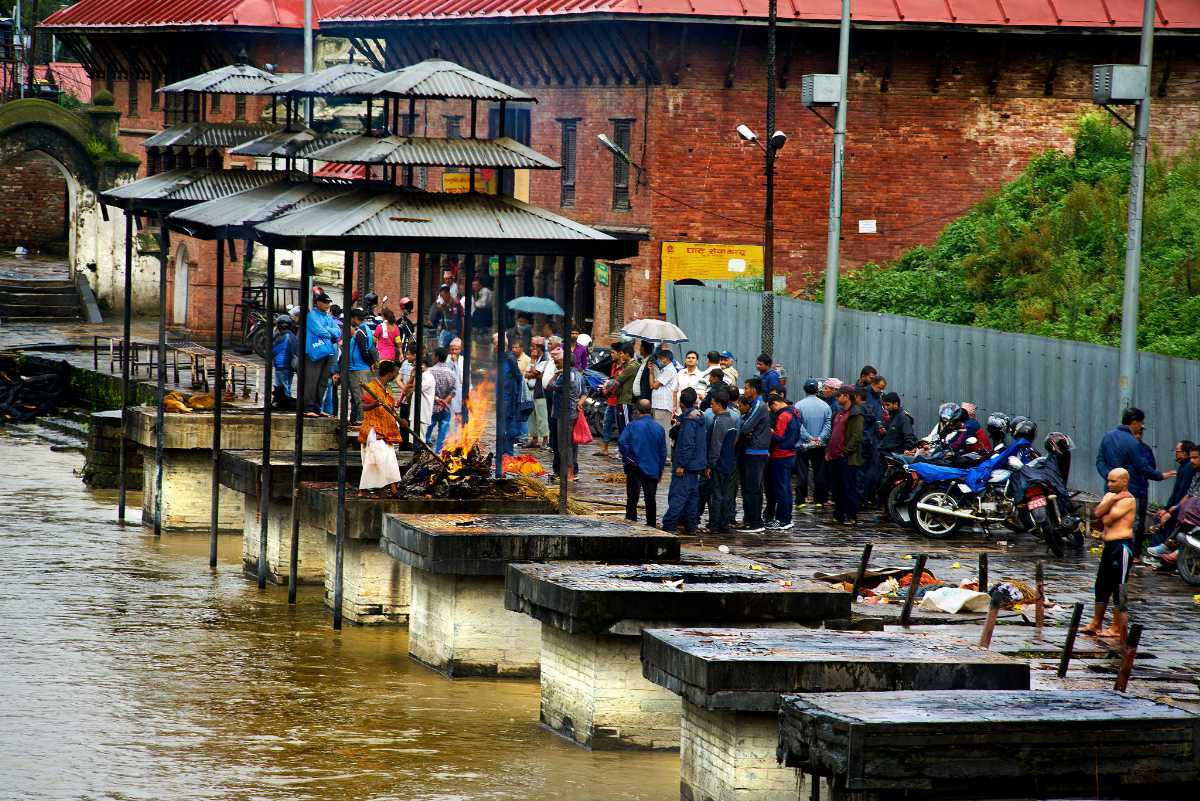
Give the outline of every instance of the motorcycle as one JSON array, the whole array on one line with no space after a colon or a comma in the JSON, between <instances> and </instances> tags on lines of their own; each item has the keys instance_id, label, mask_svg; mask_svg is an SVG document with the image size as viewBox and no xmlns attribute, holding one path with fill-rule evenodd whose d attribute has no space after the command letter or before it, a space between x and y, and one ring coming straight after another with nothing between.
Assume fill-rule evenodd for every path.
<instances>
[{"instance_id":1,"label":"motorcycle","mask_svg":"<svg viewBox=\"0 0 1200 801\"><path fill-rule=\"evenodd\" d=\"M919 463L961 468L974 467L982 461L983 455L976 452L959 453L950 449L942 443L926 455L909 456L904 454L884 454L885 472L877 494L882 500L882 506L889 519L896 524L908 528L915 527L913 503L924 488L920 473L907 470L908 465Z\"/></svg>"},{"instance_id":2,"label":"motorcycle","mask_svg":"<svg viewBox=\"0 0 1200 801\"><path fill-rule=\"evenodd\" d=\"M1179 575L1187 584L1194 586L1200 586L1200 527L1192 526L1185 532L1177 532L1175 537L1179 544L1176 568Z\"/></svg>"},{"instance_id":3,"label":"motorcycle","mask_svg":"<svg viewBox=\"0 0 1200 801\"><path fill-rule=\"evenodd\" d=\"M1077 548L1083 545L1084 539L1071 497L1060 468L1060 462L1048 455L1036 458L1026 464L1012 476L1013 495L1019 499L1016 505L1017 516L1023 530L1035 533L1057 557L1064 555L1064 543Z\"/></svg>"},{"instance_id":4,"label":"motorcycle","mask_svg":"<svg viewBox=\"0 0 1200 801\"><path fill-rule=\"evenodd\" d=\"M1023 463L1014 456L1028 442L1018 439L1002 451L970 468L955 467L925 462L915 462L907 466L908 471L917 475L922 482L912 503L914 523L921 532L932 539L942 539L952 536L968 521L986 528L1011 520L1015 515L1016 505L1010 491L1010 480L1013 473L1021 469Z\"/></svg>"}]
</instances>

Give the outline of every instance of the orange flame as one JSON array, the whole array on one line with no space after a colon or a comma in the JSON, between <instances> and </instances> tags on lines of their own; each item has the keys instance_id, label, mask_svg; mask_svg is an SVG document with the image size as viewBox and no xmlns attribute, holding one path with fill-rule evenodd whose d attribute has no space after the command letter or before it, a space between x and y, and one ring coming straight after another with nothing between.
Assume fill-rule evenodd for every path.
<instances>
[{"instance_id":1,"label":"orange flame","mask_svg":"<svg viewBox=\"0 0 1200 801\"><path fill-rule=\"evenodd\" d=\"M494 385L484 379L478 384L471 387L471 391L467 400L468 422L449 436L444 444L441 455L460 454L464 456L479 442L485 428L494 417L493 408Z\"/></svg>"}]
</instances>

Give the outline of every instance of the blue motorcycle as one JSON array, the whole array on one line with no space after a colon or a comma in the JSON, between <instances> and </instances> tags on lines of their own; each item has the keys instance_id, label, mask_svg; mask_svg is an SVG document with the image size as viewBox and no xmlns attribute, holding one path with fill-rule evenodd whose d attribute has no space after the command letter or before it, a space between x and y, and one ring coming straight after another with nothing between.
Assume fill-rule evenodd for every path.
<instances>
[{"instance_id":1,"label":"blue motorcycle","mask_svg":"<svg viewBox=\"0 0 1200 801\"><path fill-rule=\"evenodd\" d=\"M1011 491L1011 477L1025 465L1020 456L1030 449L1028 441L1019 438L999 452L970 468L955 467L925 462L913 462L904 468L921 481L911 504L913 521L921 532L931 539L943 539L954 536L966 522L981 526L985 531L995 524L1014 526L1017 518L1017 506Z\"/></svg>"}]
</instances>

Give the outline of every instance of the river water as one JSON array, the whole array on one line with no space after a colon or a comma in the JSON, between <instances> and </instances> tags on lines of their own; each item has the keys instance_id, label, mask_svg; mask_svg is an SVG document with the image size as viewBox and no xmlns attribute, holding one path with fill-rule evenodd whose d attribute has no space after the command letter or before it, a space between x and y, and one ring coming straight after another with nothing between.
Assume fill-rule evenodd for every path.
<instances>
[{"instance_id":1,"label":"river water","mask_svg":"<svg viewBox=\"0 0 1200 801\"><path fill-rule=\"evenodd\" d=\"M87 490L72 472L82 466L81 454L52 452L26 429L0 429L0 497L6 502L0 522L0 799L127 799L206 801L233 799L453 801L488 799L650 800L678 797L678 754L588 753L539 728L537 682L447 680L409 662L404 628L350 628L333 633L318 588L302 589L298 605L289 608L283 587L260 591L240 574L240 540L222 537L219 567L210 571L204 536L167 536L157 540L136 523L141 498L131 497L133 525L116 524L116 492Z\"/></svg>"}]
</instances>

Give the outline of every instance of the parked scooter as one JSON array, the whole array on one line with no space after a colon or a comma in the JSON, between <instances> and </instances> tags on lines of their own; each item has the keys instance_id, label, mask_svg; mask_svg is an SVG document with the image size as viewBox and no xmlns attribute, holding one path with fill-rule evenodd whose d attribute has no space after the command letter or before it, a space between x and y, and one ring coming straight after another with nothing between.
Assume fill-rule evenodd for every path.
<instances>
[{"instance_id":1,"label":"parked scooter","mask_svg":"<svg viewBox=\"0 0 1200 801\"><path fill-rule=\"evenodd\" d=\"M982 526L986 529L993 525L1002 524L1014 516L1015 504L1009 492L1010 477L1024 465L1015 455L1029 443L1019 438L999 453L970 468L956 467L920 462L908 465L907 470L919 476L923 484L913 500L913 518L918 529L929 538L941 539L953 536L967 521Z\"/></svg>"},{"instance_id":2,"label":"parked scooter","mask_svg":"<svg viewBox=\"0 0 1200 801\"><path fill-rule=\"evenodd\" d=\"M1027 462L1012 478L1012 487L1017 500L1016 508L1022 529L1034 533L1042 539L1056 556L1064 555L1064 546L1081 547L1084 541L1079 519L1066 481L1069 476L1072 442L1069 436L1054 431L1045 440L1047 455Z\"/></svg>"}]
</instances>

